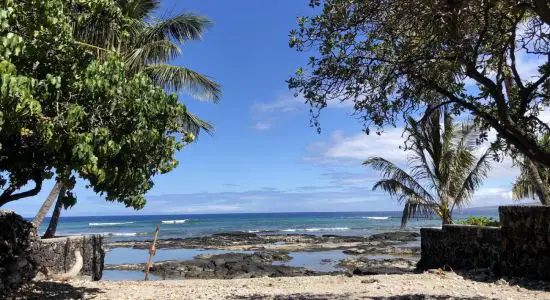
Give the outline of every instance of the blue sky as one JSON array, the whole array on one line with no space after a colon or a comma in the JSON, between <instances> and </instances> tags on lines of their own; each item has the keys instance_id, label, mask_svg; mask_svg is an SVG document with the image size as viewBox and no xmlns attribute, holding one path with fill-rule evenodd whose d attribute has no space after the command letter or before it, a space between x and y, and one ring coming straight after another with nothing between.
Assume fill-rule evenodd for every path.
<instances>
[{"instance_id":1,"label":"blue sky","mask_svg":"<svg viewBox=\"0 0 550 300\"><path fill-rule=\"evenodd\" d=\"M185 44L182 58L174 62L208 75L223 85L223 99L218 105L198 102L183 94L181 98L195 114L214 123L217 132L212 136L201 135L197 143L186 148L177 155L180 165L175 171L155 178L155 187L147 194L148 204L142 211L134 211L116 203L109 203L85 188L81 181L75 190L80 202L63 215L179 214L184 213L287 212L292 211L369 211L398 210L399 206L382 193L370 191L377 177L375 173L361 166L362 161L372 155L381 155L403 164L407 155L397 148L402 144L401 128L389 128L383 136L367 136L361 132L361 124L351 116L352 110L348 105L333 104L321 115L322 133L318 134L309 125L309 107L288 90L285 81L297 68L306 62L306 57L288 48L288 31L296 26L296 16L314 14L307 0L266 1L248 0L224 1L212 0L163 1L161 15L183 10L208 16L214 21L214 25L204 36L204 41ZM493 205L510 202L510 187L516 172L508 163L496 166L491 177L478 193L473 206ZM37 197L14 202L6 207L26 216L34 216L53 183L48 183Z\"/></svg>"}]
</instances>

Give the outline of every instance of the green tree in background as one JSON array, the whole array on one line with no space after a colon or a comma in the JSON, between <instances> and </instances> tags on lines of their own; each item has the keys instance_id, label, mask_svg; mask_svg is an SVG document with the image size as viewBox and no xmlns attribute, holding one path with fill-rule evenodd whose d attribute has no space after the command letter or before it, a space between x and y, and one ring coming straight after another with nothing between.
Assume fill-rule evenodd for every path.
<instances>
[{"instance_id":1,"label":"green tree in background","mask_svg":"<svg viewBox=\"0 0 550 300\"><path fill-rule=\"evenodd\" d=\"M550 127L539 118L541 110L547 108L550 98L550 65L547 59L550 55L549 31L550 21L550 3L544 0L436 1L411 0L383 1L358 0L310 0L311 7L323 6L321 12L316 16L299 18L297 30L291 31L290 46L300 52L313 53L306 68L300 68L288 82L291 89L302 95L312 107L312 123L319 127L317 118L319 111L332 101L353 101L356 114L364 124L367 132L374 127L379 132L385 125L397 125L402 116L426 110L428 114L438 108L430 103L433 98L445 98L440 104L450 107L453 113L471 113L482 123L484 131L491 127L497 131L497 146L513 155L520 154L545 167L550 167L550 150L539 145L540 134L550 133ZM522 61L520 56L537 65L538 74L523 74L519 71ZM465 82L470 82L476 85L469 88Z\"/></svg>"},{"instance_id":2,"label":"green tree in background","mask_svg":"<svg viewBox=\"0 0 550 300\"><path fill-rule=\"evenodd\" d=\"M486 177L490 167L493 151L489 149L478 158L475 153L477 133L474 126L458 126L453 123L453 119L448 113L437 110L424 122L420 123L411 118L407 119L409 126L406 130L407 138L408 162L411 172L409 173L393 163L381 157L372 157L365 161L364 165L369 166L380 172L383 178L374 185L373 190L381 189L404 204L401 226L405 227L410 218L434 214L441 218L443 224L451 224L454 209L462 207L468 203L479 186Z\"/></svg>"}]
</instances>

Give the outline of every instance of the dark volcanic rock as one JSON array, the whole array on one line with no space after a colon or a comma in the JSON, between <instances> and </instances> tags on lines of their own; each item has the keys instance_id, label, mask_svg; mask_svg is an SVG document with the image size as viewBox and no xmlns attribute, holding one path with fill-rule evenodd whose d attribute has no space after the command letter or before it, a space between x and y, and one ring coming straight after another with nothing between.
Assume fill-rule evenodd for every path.
<instances>
[{"instance_id":1,"label":"dark volcanic rock","mask_svg":"<svg viewBox=\"0 0 550 300\"><path fill-rule=\"evenodd\" d=\"M366 275L389 274L401 274L412 273L415 269L416 261L410 259L400 258L378 259L370 259L365 256L343 260L337 265L350 271L355 275Z\"/></svg>"},{"instance_id":2,"label":"dark volcanic rock","mask_svg":"<svg viewBox=\"0 0 550 300\"><path fill-rule=\"evenodd\" d=\"M23 284L27 283L35 277L38 271L38 264L35 258L35 250L37 242L37 236L36 231L32 225L20 216L12 212L6 211L0 211L0 296L8 294L16 290Z\"/></svg>"},{"instance_id":3,"label":"dark volcanic rock","mask_svg":"<svg viewBox=\"0 0 550 300\"><path fill-rule=\"evenodd\" d=\"M404 242L411 241L416 241L420 236L420 234L416 232L398 231L396 232L388 232L377 234L375 234L369 237L370 242L371 241L385 241L387 240Z\"/></svg>"},{"instance_id":4,"label":"dark volcanic rock","mask_svg":"<svg viewBox=\"0 0 550 300\"><path fill-rule=\"evenodd\" d=\"M233 231L235 232L230 232L218 233L212 234L212 237L220 237L239 238L237 239L244 238L253 238L257 237L257 234L245 232L237 231Z\"/></svg>"},{"instance_id":5,"label":"dark volcanic rock","mask_svg":"<svg viewBox=\"0 0 550 300\"><path fill-rule=\"evenodd\" d=\"M153 274L166 278L215 278L230 279L235 278L276 277L301 276L318 275L327 274L312 271L305 269L279 265L273 265L272 262L286 257L280 254L275 254L272 252L245 254L241 253L231 253L216 255L202 255L192 260L184 261L171 261L159 262L153 265L150 270ZM129 265L107 266L108 269L131 270L144 270L144 264L137 265Z\"/></svg>"}]
</instances>

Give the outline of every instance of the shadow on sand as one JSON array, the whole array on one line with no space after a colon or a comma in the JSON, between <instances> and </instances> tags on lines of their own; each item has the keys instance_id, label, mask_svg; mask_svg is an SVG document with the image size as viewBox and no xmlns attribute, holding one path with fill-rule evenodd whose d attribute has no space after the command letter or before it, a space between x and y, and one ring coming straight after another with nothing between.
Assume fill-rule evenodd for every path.
<instances>
[{"instance_id":1,"label":"shadow on sand","mask_svg":"<svg viewBox=\"0 0 550 300\"><path fill-rule=\"evenodd\" d=\"M11 299L60 299L81 299L85 297L100 293L104 293L99 289L95 288L75 287L67 283L57 282L40 281L31 283L22 288L17 294L13 295Z\"/></svg>"},{"instance_id":2,"label":"shadow on sand","mask_svg":"<svg viewBox=\"0 0 550 300\"><path fill-rule=\"evenodd\" d=\"M501 277L495 276L486 271L477 271L479 272L471 271L457 271L457 274L463 277L464 279L474 281L488 283L492 283L497 285L501 285L518 286L525 289L529 290L538 291L543 291L550 292L550 282L547 281L533 280L525 278L511 277Z\"/></svg>"},{"instance_id":3,"label":"shadow on sand","mask_svg":"<svg viewBox=\"0 0 550 300\"><path fill-rule=\"evenodd\" d=\"M353 296L344 294L337 295L333 294L291 294L293 295L275 296L260 295L244 296L238 296L227 298L233 300L305 300L327 300L354 299L377 300L487 300L491 298L479 297L458 297L446 295L438 295L416 294L409 294L385 297L372 297L367 295L361 296L354 294Z\"/></svg>"}]
</instances>

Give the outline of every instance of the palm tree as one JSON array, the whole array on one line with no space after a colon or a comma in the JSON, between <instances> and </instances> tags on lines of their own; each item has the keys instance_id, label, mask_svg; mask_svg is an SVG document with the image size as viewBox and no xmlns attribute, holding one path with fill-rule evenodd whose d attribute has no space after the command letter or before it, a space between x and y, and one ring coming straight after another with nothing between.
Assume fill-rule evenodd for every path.
<instances>
[{"instance_id":1,"label":"palm tree","mask_svg":"<svg viewBox=\"0 0 550 300\"><path fill-rule=\"evenodd\" d=\"M512 190L513 196L515 200L520 200L528 198L533 199L537 199L544 205L550 205L550 169L541 166L526 157L524 157L520 164L521 174L517 177ZM545 135L540 139L539 144L549 148L550 145L550 135Z\"/></svg>"},{"instance_id":2,"label":"palm tree","mask_svg":"<svg viewBox=\"0 0 550 300\"><path fill-rule=\"evenodd\" d=\"M409 117L406 131L408 135L406 149L411 152L407 159L410 169L410 173L402 169L395 164L381 157L372 157L363 163L381 172L382 178L374 185L373 190L382 189L400 202L405 204L402 216L401 227L405 227L409 219L420 216L425 216L434 214L441 218L443 224L449 224L453 222L452 215L455 208L461 208L471 200L474 193L486 176L490 168L490 161L493 151L488 149L478 158L476 154L476 139L477 135L474 126L467 125L459 126L455 125L449 113L437 111L432 113L430 117L420 123ZM441 114L443 119L442 125L440 121Z\"/></svg>"},{"instance_id":3,"label":"palm tree","mask_svg":"<svg viewBox=\"0 0 550 300\"><path fill-rule=\"evenodd\" d=\"M191 40L200 40L204 31L211 25L211 21L205 17L187 13L179 13L169 18L158 18L153 15L160 5L160 0L115 0L118 6L125 17L130 20L130 27L121 29L118 24L114 24L109 18L96 18L92 16L82 23L74 24L74 34L80 45L97 50L97 56L100 60L106 55L115 53L121 57L127 70L129 76L141 72L147 74L156 85L163 87L166 91L182 92L190 95L196 99L218 103L221 96L221 86L206 76L185 67L170 64L170 61L182 55L181 47L184 42ZM213 126L209 123L200 119L187 110L185 119L179 120L188 131L197 136L200 130L213 133ZM45 215L54 203L57 194L63 189L64 184L56 184L52 191L54 195L45 201L33 222L36 227L40 225ZM63 197L57 197L56 209L48 227L45 237L52 237L55 232L62 205ZM129 31L130 35L122 34Z\"/></svg>"}]
</instances>

